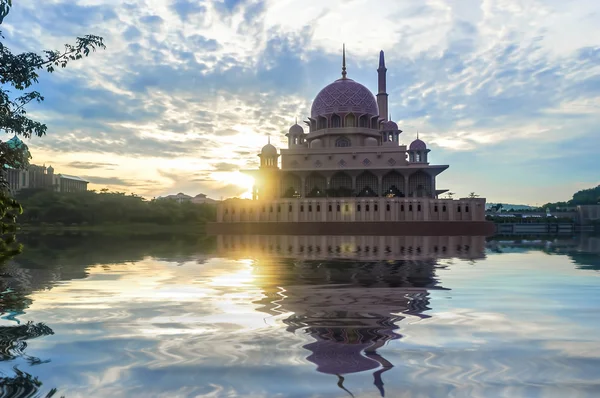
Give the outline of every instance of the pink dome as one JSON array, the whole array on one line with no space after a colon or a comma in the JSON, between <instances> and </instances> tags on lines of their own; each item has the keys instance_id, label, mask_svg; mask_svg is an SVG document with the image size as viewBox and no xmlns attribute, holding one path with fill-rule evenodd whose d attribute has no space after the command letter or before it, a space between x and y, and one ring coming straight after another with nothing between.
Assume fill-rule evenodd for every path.
<instances>
[{"instance_id":1,"label":"pink dome","mask_svg":"<svg viewBox=\"0 0 600 398\"><path fill-rule=\"evenodd\" d=\"M385 131L392 131L399 130L398 126L395 122L391 121L386 121L383 123L382 130Z\"/></svg>"},{"instance_id":2,"label":"pink dome","mask_svg":"<svg viewBox=\"0 0 600 398\"><path fill-rule=\"evenodd\" d=\"M313 102L311 110L311 117L316 118L322 115L328 115L334 113L344 113L353 112L357 114L368 114L374 116L378 116L379 112L376 100L373 94L364 86L351 79L338 79L321 90L318 94Z\"/></svg>"},{"instance_id":3,"label":"pink dome","mask_svg":"<svg viewBox=\"0 0 600 398\"><path fill-rule=\"evenodd\" d=\"M416 140L411 143L409 149L412 150L426 150L427 148L426 143L421 140L417 138Z\"/></svg>"},{"instance_id":4,"label":"pink dome","mask_svg":"<svg viewBox=\"0 0 600 398\"><path fill-rule=\"evenodd\" d=\"M289 129L289 134L304 134L304 131L302 127L296 123Z\"/></svg>"},{"instance_id":5,"label":"pink dome","mask_svg":"<svg viewBox=\"0 0 600 398\"><path fill-rule=\"evenodd\" d=\"M277 156L277 150L273 145L269 143L262 148L261 153L262 156Z\"/></svg>"}]
</instances>

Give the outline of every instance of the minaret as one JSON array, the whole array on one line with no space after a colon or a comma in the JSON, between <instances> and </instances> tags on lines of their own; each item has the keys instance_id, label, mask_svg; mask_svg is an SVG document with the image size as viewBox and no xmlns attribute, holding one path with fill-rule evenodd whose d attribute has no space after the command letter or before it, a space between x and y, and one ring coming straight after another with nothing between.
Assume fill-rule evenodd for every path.
<instances>
[{"instance_id":1,"label":"minaret","mask_svg":"<svg viewBox=\"0 0 600 398\"><path fill-rule=\"evenodd\" d=\"M388 96L386 88L386 74L387 70L385 66L384 52L380 50L380 52L378 73L378 87L377 102L379 110L379 114L380 118L387 119L388 117Z\"/></svg>"},{"instance_id":2,"label":"minaret","mask_svg":"<svg viewBox=\"0 0 600 398\"><path fill-rule=\"evenodd\" d=\"M345 48L345 42L343 45L343 53L342 70L342 79L346 79L347 72L346 71L346 65Z\"/></svg>"}]
</instances>

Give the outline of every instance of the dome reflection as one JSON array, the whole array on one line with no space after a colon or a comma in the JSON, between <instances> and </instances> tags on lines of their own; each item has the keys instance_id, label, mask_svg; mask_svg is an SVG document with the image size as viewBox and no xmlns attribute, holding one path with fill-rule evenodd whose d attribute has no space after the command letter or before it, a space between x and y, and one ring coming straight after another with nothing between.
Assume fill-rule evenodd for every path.
<instances>
[{"instance_id":1,"label":"dome reflection","mask_svg":"<svg viewBox=\"0 0 600 398\"><path fill-rule=\"evenodd\" d=\"M426 318L429 307L429 290L443 290L434 275L440 258L453 257L472 259L484 258L485 240L479 237L405 237L375 236L353 237L319 236L239 236L229 235L217 237L217 250L230 256L256 258L253 275L259 280L265 294L264 298L255 303L260 305L259 311L282 317L288 333L309 335L311 341L302 346L307 352L306 359L315 365L318 372L336 376L338 386L351 394L344 386L344 376L368 371L372 372L373 382L381 395L385 394L383 374L394 366L385 356L384 347L388 342L402 338L399 323L407 317Z\"/></svg>"}]
</instances>

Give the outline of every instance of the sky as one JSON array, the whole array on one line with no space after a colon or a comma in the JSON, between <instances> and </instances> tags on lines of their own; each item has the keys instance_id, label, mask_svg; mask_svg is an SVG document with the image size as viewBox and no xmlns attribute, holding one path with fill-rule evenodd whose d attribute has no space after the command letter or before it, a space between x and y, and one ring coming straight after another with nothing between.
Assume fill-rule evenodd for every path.
<instances>
[{"instance_id":1,"label":"sky","mask_svg":"<svg viewBox=\"0 0 600 398\"><path fill-rule=\"evenodd\" d=\"M246 0L17 0L1 27L5 37L4 44L14 52L59 49L79 36L92 33L104 37L107 48L50 75L43 73L37 88L46 100L29 108L29 115L47 124L48 135L27 140L35 164L53 165L57 173L78 175L90 181L89 189L108 189L151 197L182 192L193 195L204 193L216 199L245 194L253 181L238 171L258 166L257 154L270 135L272 144L286 148L286 132L296 119L306 120L312 101L320 89L340 76L342 42L346 44L349 77L376 91L379 50L385 50L391 115L403 131L400 143L409 144L418 133L431 149L429 163L451 165L438 179L437 187L449 189L461 198L473 191L492 202L535 204L569 199L576 190L600 185L600 1L592 0Z\"/></svg>"}]
</instances>

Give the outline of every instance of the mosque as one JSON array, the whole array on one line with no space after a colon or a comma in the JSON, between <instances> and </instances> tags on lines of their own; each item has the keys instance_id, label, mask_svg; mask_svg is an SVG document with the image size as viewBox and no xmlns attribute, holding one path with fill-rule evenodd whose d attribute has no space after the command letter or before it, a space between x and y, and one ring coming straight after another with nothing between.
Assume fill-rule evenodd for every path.
<instances>
[{"instance_id":1,"label":"mosque","mask_svg":"<svg viewBox=\"0 0 600 398\"><path fill-rule=\"evenodd\" d=\"M345 52L344 48L341 77L321 90L313 101L310 115L304 122L305 128L297 123L290 127L287 134L288 148L279 150L269 142L259 153L260 167L255 170L243 170L255 179L251 200L231 199L219 204L217 212L217 222L210 228L216 232L228 231L227 224L236 224L234 231L241 232L245 226L248 232L265 231L271 233L287 232L291 228L301 227L305 233L311 233L311 228L324 224L341 223L340 228L358 229L351 233L364 232L371 227L379 233L386 228L396 229L401 226L392 223L410 222L412 228L420 221L438 224L452 221L453 229L460 223L471 228L476 224L486 234L492 231L485 221L485 198L440 199L440 195L449 190L438 187L436 178L450 166L430 164L430 150L425 142L418 137L407 146L401 143L402 129L388 117L387 71L383 50L379 54L378 81L378 92L375 96L369 89L347 76Z\"/></svg>"}]
</instances>

